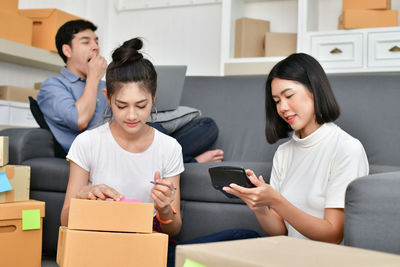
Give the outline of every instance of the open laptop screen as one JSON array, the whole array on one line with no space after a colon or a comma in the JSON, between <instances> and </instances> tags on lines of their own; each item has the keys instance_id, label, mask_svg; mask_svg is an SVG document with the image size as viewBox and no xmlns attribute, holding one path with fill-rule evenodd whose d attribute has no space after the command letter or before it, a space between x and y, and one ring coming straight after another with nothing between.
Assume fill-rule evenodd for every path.
<instances>
[{"instance_id":1,"label":"open laptop screen","mask_svg":"<svg viewBox=\"0 0 400 267\"><path fill-rule=\"evenodd\" d=\"M179 65L173 66L161 65L155 67L157 74L157 88L155 106L157 109L157 111L164 111L175 110L179 105L181 99L186 72L187 66Z\"/></svg>"}]
</instances>

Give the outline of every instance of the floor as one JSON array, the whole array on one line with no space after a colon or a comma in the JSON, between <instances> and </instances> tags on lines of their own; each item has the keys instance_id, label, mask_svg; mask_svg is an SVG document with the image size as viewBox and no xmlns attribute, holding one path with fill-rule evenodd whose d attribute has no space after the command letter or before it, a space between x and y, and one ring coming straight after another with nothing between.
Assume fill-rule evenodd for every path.
<instances>
[{"instance_id":1,"label":"floor","mask_svg":"<svg viewBox=\"0 0 400 267\"><path fill-rule=\"evenodd\" d=\"M44 257L43 256L42 261L41 267L58 267L57 263L56 262L56 258L54 257Z\"/></svg>"}]
</instances>

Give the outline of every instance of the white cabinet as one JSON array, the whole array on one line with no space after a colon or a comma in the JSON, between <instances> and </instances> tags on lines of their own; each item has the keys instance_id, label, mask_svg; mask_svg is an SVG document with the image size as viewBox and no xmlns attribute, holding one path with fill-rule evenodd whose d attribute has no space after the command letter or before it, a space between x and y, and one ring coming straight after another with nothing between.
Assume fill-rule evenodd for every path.
<instances>
[{"instance_id":1,"label":"white cabinet","mask_svg":"<svg viewBox=\"0 0 400 267\"><path fill-rule=\"evenodd\" d=\"M328 69L337 68L338 65L342 68L359 68L363 66L362 53L363 49L362 34L326 34L328 35L316 36L311 36L311 54L316 58L317 58L324 69Z\"/></svg>"},{"instance_id":2,"label":"white cabinet","mask_svg":"<svg viewBox=\"0 0 400 267\"><path fill-rule=\"evenodd\" d=\"M372 32L368 33L368 67L375 68L375 67L400 68L400 31L389 31L385 32Z\"/></svg>"},{"instance_id":3,"label":"white cabinet","mask_svg":"<svg viewBox=\"0 0 400 267\"><path fill-rule=\"evenodd\" d=\"M266 74L282 57L238 58L233 57L234 46L235 20L240 17L249 17L271 21L271 32L297 32L297 51L310 54L317 58L327 73L370 72L400 72L400 27L360 29L354 30L337 30L338 18L342 11L342 0L222 0L221 56L221 75L260 74ZM400 10L400 0L392 0L392 9Z\"/></svg>"}]
</instances>

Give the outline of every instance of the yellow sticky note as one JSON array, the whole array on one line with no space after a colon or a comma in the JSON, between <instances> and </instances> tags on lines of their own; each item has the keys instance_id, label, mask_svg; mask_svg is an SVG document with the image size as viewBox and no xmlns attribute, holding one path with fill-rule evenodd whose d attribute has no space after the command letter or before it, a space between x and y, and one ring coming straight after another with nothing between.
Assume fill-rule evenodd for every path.
<instances>
[{"instance_id":1,"label":"yellow sticky note","mask_svg":"<svg viewBox=\"0 0 400 267\"><path fill-rule=\"evenodd\" d=\"M186 259L184 263L183 267L206 267L206 266L190 259Z\"/></svg>"},{"instance_id":2,"label":"yellow sticky note","mask_svg":"<svg viewBox=\"0 0 400 267\"><path fill-rule=\"evenodd\" d=\"M22 213L22 229L25 230L33 230L40 229L41 225L40 216L40 211L39 209L35 209L33 210L23 210Z\"/></svg>"}]
</instances>

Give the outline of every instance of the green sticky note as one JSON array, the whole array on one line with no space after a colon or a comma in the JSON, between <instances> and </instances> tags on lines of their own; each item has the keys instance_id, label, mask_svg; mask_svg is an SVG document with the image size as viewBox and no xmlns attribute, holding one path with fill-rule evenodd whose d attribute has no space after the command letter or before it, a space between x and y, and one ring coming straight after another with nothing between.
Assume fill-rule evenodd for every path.
<instances>
[{"instance_id":1,"label":"green sticky note","mask_svg":"<svg viewBox=\"0 0 400 267\"><path fill-rule=\"evenodd\" d=\"M204 265L189 259L186 259L184 263L183 267L207 267Z\"/></svg>"},{"instance_id":2,"label":"green sticky note","mask_svg":"<svg viewBox=\"0 0 400 267\"><path fill-rule=\"evenodd\" d=\"M23 210L22 213L22 229L25 230L33 230L40 229L41 225L40 215L40 211L39 209L35 209L33 210Z\"/></svg>"}]
</instances>

